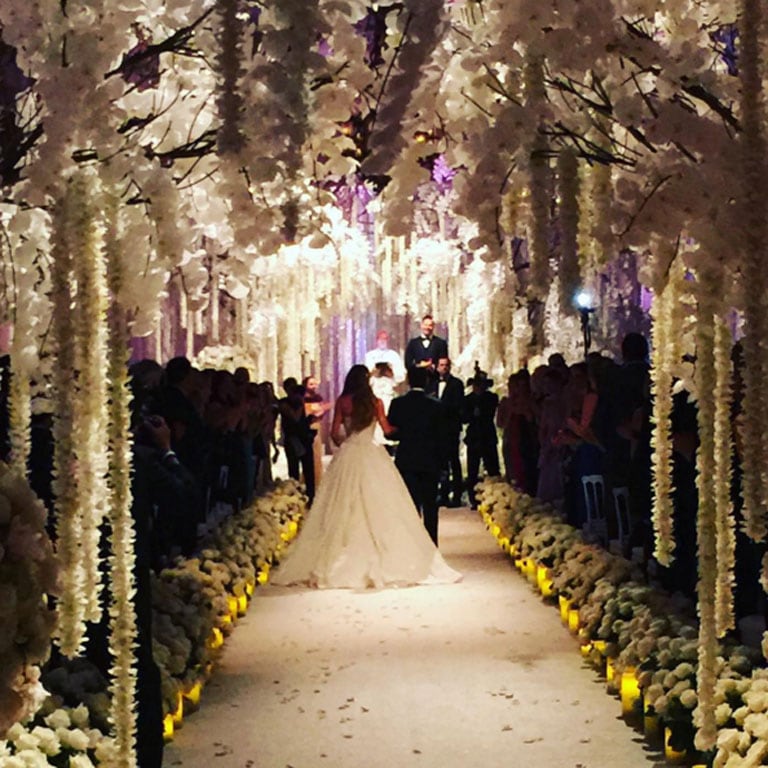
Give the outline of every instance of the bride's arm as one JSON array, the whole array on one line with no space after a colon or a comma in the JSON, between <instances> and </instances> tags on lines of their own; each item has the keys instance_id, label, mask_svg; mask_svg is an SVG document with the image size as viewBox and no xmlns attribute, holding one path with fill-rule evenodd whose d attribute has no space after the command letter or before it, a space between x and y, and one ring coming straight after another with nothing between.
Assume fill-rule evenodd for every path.
<instances>
[{"instance_id":1,"label":"bride's arm","mask_svg":"<svg viewBox=\"0 0 768 768\"><path fill-rule=\"evenodd\" d=\"M341 430L343 422L343 410L341 402L341 398L338 398L335 404L331 432L331 438L336 446L340 446L343 440L342 430Z\"/></svg>"},{"instance_id":2,"label":"bride's arm","mask_svg":"<svg viewBox=\"0 0 768 768\"><path fill-rule=\"evenodd\" d=\"M396 432L396 428L391 425L386 416L382 400L376 397L376 418L383 431L385 436L389 437L394 432Z\"/></svg>"}]
</instances>

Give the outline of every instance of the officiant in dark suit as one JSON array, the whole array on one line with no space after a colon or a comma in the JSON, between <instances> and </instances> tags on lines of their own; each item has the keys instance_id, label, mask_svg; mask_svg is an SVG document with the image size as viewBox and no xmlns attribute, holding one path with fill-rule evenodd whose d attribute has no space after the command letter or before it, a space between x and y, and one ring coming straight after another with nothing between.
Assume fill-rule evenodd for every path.
<instances>
[{"instance_id":1,"label":"officiant in dark suit","mask_svg":"<svg viewBox=\"0 0 768 768\"><path fill-rule=\"evenodd\" d=\"M395 457L395 464L400 473L429 534L436 546L438 538L438 485L441 467L439 439L443 428L443 409L441 403L425 391L427 383L427 371L425 367L411 367L408 371L408 381L410 389L407 393L394 399L390 405L387 420L396 431L387 437L398 441Z\"/></svg>"},{"instance_id":2,"label":"officiant in dark suit","mask_svg":"<svg viewBox=\"0 0 768 768\"><path fill-rule=\"evenodd\" d=\"M421 334L407 343L404 359L406 371L415 367L428 369L430 377L434 377L438 360L442 357L448 357L448 348L446 340L434 335L435 322L432 316L428 314L421 319Z\"/></svg>"},{"instance_id":3,"label":"officiant in dark suit","mask_svg":"<svg viewBox=\"0 0 768 768\"><path fill-rule=\"evenodd\" d=\"M460 440L462 428L462 413L464 398L464 386L463 381L451 373L451 360L447 357L440 357L437 362L436 373L438 377L428 385L427 391L437 397L443 406L444 416L440 439L441 472L439 494L439 503L444 506L460 507L463 490L463 481L460 454Z\"/></svg>"}]
</instances>

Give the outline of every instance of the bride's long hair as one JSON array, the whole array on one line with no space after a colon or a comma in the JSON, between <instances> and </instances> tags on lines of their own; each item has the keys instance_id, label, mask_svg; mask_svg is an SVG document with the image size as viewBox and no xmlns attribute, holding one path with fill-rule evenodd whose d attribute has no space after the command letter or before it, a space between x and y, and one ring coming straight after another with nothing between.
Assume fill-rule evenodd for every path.
<instances>
[{"instance_id":1,"label":"bride's long hair","mask_svg":"<svg viewBox=\"0 0 768 768\"><path fill-rule=\"evenodd\" d=\"M366 365L356 364L349 370L345 379L342 395L350 396L352 403L352 410L350 420L350 425L353 431L359 431L365 428L374 420L376 411L375 405L376 399L371 387L369 378L370 373Z\"/></svg>"}]
</instances>

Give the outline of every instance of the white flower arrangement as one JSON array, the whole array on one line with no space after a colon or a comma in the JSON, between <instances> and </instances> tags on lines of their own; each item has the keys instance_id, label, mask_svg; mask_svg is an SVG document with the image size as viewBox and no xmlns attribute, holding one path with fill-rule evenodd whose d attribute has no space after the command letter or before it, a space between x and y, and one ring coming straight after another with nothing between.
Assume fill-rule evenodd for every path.
<instances>
[{"instance_id":1,"label":"white flower arrangement","mask_svg":"<svg viewBox=\"0 0 768 768\"><path fill-rule=\"evenodd\" d=\"M46 511L25 480L0 463L0 736L14 723L32 714L37 708L44 693L39 683L39 666L48 658L56 616L47 601L47 596L58 595L59 566L45 527Z\"/></svg>"},{"instance_id":2,"label":"white flower arrangement","mask_svg":"<svg viewBox=\"0 0 768 768\"><path fill-rule=\"evenodd\" d=\"M75 708L61 707L41 710L34 722L27 725L16 723L7 731L5 740L0 741L0 764L5 768L43 768L66 765L70 768L93 768L97 766L117 765L114 761L118 752L112 739L101 730L91 725L88 709L84 704Z\"/></svg>"}]
</instances>

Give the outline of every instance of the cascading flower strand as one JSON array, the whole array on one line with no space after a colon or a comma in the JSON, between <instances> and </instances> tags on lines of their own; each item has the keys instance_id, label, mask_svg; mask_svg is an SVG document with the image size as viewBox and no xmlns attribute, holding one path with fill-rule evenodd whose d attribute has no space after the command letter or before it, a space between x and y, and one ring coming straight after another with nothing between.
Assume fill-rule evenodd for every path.
<instances>
[{"instance_id":1,"label":"cascading flower strand","mask_svg":"<svg viewBox=\"0 0 768 768\"><path fill-rule=\"evenodd\" d=\"M239 153L245 145L245 138L241 129L241 123L243 115L243 100L238 88L238 83L242 73L241 61L242 53L242 22L238 14L239 0L217 0L216 7L220 24L217 37L218 45L216 63L219 79L217 98L217 106L221 124L217 133L218 150L220 154Z\"/></svg>"},{"instance_id":2,"label":"cascading flower strand","mask_svg":"<svg viewBox=\"0 0 768 768\"><path fill-rule=\"evenodd\" d=\"M135 768L136 717L135 710L136 687L135 654L137 631L135 609L131 598L135 591L134 567L135 559L134 551L135 535L132 513L130 420L130 394L127 363L129 357L127 315L120 301L122 284L122 247L120 238L117 200L108 194L105 207L106 222L105 251L108 283L111 296L109 317L108 372L108 417L107 430L109 451L108 478L111 547L110 572L111 607L110 612L110 650L112 658L111 701L110 717L114 730L118 768Z\"/></svg>"},{"instance_id":3,"label":"cascading flower strand","mask_svg":"<svg viewBox=\"0 0 768 768\"><path fill-rule=\"evenodd\" d=\"M697 687L698 705L694 713L694 723L697 729L695 743L698 749L708 750L714 747L717 736L714 699L717 676L716 668L718 652L715 609L715 594L717 586L717 506L715 496L715 426L716 409L711 394L716 388L715 349L714 342L717 280L710 267L703 265L699 273L696 337L696 362L695 383L698 396L698 422L699 445L696 453L698 504L697 531L698 579L697 592L699 624Z\"/></svg>"},{"instance_id":4,"label":"cascading flower strand","mask_svg":"<svg viewBox=\"0 0 768 768\"><path fill-rule=\"evenodd\" d=\"M543 301L547 296L550 282L549 255L550 170L547 155L547 143L543 134L537 129L536 134L531 141L529 153L529 177L531 225L528 241L530 260L530 283L531 297ZM529 51L526 55L525 80L527 105L535 110L544 97L543 60L541 56Z\"/></svg>"},{"instance_id":5,"label":"cascading flower strand","mask_svg":"<svg viewBox=\"0 0 768 768\"><path fill-rule=\"evenodd\" d=\"M742 491L746 534L756 541L762 541L768 532L765 476L768 459L768 431L765 427L767 415L765 385L768 366L765 361L766 308L764 282L768 244L768 221L766 217L766 189L764 169L765 148L760 31L763 22L762 3L758 0L741 0L738 26L739 32L739 75L741 79L741 111L742 187L741 212L744 220L742 250L742 277L746 333L743 340L744 354L744 377L743 417L741 442L743 446L742 464L743 468Z\"/></svg>"},{"instance_id":6,"label":"cascading flower strand","mask_svg":"<svg viewBox=\"0 0 768 768\"><path fill-rule=\"evenodd\" d=\"M101 234L96 220L91 189L97 182L91 174L79 173L73 182L78 208L74 225L77 234L76 249L73 254L73 272L78 288L73 316L75 336L75 366L77 373L77 396L72 404L74 448L77 459L77 477L82 505L80 534L85 581L86 619L95 623L101 617L100 592L101 576L99 547L100 527L106 512L107 496L106 476L107 470L107 453L103 437L106 426L106 378L104 369L106 356L106 277L101 245Z\"/></svg>"},{"instance_id":7,"label":"cascading flower strand","mask_svg":"<svg viewBox=\"0 0 768 768\"><path fill-rule=\"evenodd\" d=\"M581 285L578 252L579 213L579 175L578 160L574 151L569 148L560 152L558 158L558 172L560 205L559 209L561 244L560 260L558 273L560 294L560 308L566 314L573 310L573 297Z\"/></svg>"},{"instance_id":8,"label":"cascading flower strand","mask_svg":"<svg viewBox=\"0 0 768 768\"><path fill-rule=\"evenodd\" d=\"M53 433L54 443L52 487L55 499L54 504L57 554L62 566L60 599L58 604L59 620L57 630L57 641L64 655L71 658L77 655L85 638L85 603L83 597L85 578L81 551L82 509L80 490L77 480L75 449L73 438L71 401L75 392L75 337L71 309L72 299L72 255L76 252L73 220L79 203L73 192L73 184L71 180L66 184L60 199L54 207L53 220L51 279L52 315L51 331L56 357L53 373Z\"/></svg>"},{"instance_id":9,"label":"cascading flower strand","mask_svg":"<svg viewBox=\"0 0 768 768\"><path fill-rule=\"evenodd\" d=\"M675 547L673 520L674 505L672 499L672 469L673 461L671 416L672 410L672 376L670 364L670 341L672 334L672 308L676 300L674 279L669 279L666 286L654 298L651 311L653 317L650 373L653 402L651 439L653 476L652 518L655 541L654 556L663 567L671 564Z\"/></svg>"},{"instance_id":10,"label":"cascading flower strand","mask_svg":"<svg viewBox=\"0 0 768 768\"><path fill-rule=\"evenodd\" d=\"M11 350L11 372L9 398L9 429L11 456L10 463L14 470L22 476L27 477L27 464L31 447L31 399L30 380L24 363L23 350L24 339L18 311L14 328L14 337Z\"/></svg>"},{"instance_id":11,"label":"cascading flower strand","mask_svg":"<svg viewBox=\"0 0 768 768\"><path fill-rule=\"evenodd\" d=\"M735 627L733 596L735 557L735 526L731 491L733 443L731 421L731 383L732 379L731 348L731 333L721 313L715 319L714 357L716 382L714 393L714 460L715 466L714 487L716 510L717 548L717 581L715 595L715 615L717 636L721 637L729 630Z\"/></svg>"}]
</instances>

